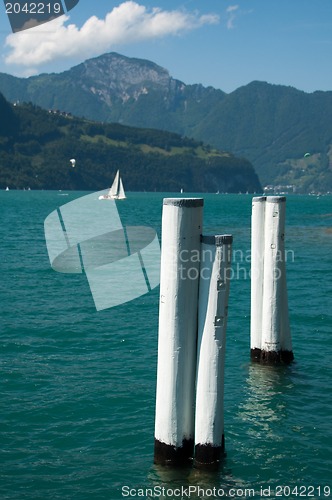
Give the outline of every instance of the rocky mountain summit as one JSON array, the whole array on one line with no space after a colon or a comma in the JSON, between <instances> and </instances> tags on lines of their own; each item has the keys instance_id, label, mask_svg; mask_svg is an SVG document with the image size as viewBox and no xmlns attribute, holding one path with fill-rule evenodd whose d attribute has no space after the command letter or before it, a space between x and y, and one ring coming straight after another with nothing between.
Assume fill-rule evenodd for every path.
<instances>
[{"instance_id":1,"label":"rocky mountain summit","mask_svg":"<svg viewBox=\"0 0 332 500\"><path fill-rule=\"evenodd\" d=\"M137 100L141 95L147 95L151 89L157 89L166 95L177 90L178 86L183 87L183 84L172 79L167 70L149 61L126 58L115 53L110 53L101 58L96 58L85 62L74 68L77 80L80 82L83 89L95 95L109 106L112 106L113 101L120 100L124 103L131 99Z\"/></svg>"}]
</instances>

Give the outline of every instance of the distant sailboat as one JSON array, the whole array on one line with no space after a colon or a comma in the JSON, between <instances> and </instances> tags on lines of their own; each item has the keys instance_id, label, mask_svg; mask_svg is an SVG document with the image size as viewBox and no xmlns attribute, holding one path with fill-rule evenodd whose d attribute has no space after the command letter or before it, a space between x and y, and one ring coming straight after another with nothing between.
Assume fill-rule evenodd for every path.
<instances>
[{"instance_id":1,"label":"distant sailboat","mask_svg":"<svg viewBox=\"0 0 332 500\"><path fill-rule=\"evenodd\" d=\"M119 169L116 174L112 185L108 193L104 195L99 196L99 200L115 199L125 199L126 197L123 186L122 180L120 176Z\"/></svg>"},{"instance_id":2,"label":"distant sailboat","mask_svg":"<svg viewBox=\"0 0 332 500\"><path fill-rule=\"evenodd\" d=\"M7 186L5 190L8 191L9 191L9 187Z\"/></svg>"}]
</instances>

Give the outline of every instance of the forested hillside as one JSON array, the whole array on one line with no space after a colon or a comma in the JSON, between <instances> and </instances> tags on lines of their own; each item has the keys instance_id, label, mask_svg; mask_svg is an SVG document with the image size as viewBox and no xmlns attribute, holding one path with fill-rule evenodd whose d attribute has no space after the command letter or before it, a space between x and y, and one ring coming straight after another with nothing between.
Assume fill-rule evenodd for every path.
<instances>
[{"instance_id":1,"label":"forested hillside","mask_svg":"<svg viewBox=\"0 0 332 500\"><path fill-rule=\"evenodd\" d=\"M198 192L217 191L236 192L240 191L259 192L261 188L258 178L251 164L245 159L238 158L229 153L219 151L194 140L183 137L173 133L149 129L141 129L115 124L104 124L76 118L69 114L46 111L32 104L24 104L10 105L0 94L0 115L5 118L0 122L0 188L62 189L98 190L106 188L111 184L116 170L120 168L127 190L138 191L185 191ZM70 161L73 157L77 161L73 169Z\"/></svg>"}]
</instances>

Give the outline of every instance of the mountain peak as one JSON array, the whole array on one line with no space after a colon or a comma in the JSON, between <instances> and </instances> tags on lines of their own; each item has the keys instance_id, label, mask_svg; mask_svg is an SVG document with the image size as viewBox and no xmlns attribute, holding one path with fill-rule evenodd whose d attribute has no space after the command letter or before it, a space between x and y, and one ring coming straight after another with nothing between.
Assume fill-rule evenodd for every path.
<instances>
[{"instance_id":1,"label":"mountain peak","mask_svg":"<svg viewBox=\"0 0 332 500\"><path fill-rule=\"evenodd\" d=\"M138 81L143 78L146 79L159 79L161 78L169 80L170 76L168 71L160 66L148 60L127 57L114 52L111 52L85 61L82 65L86 68L87 72L91 67L100 69L104 72L110 74L114 78L119 77L117 78L125 79L129 72L136 71L136 80Z\"/></svg>"},{"instance_id":2,"label":"mountain peak","mask_svg":"<svg viewBox=\"0 0 332 500\"><path fill-rule=\"evenodd\" d=\"M112 99L119 98L124 102L131 98L137 99L140 95L148 93L151 88L156 87L167 90L172 80L167 70L148 60L125 57L115 52L111 52L95 58L86 61L70 70L75 72L79 80L84 81L84 87L94 94L98 94L108 105Z\"/></svg>"}]
</instances>

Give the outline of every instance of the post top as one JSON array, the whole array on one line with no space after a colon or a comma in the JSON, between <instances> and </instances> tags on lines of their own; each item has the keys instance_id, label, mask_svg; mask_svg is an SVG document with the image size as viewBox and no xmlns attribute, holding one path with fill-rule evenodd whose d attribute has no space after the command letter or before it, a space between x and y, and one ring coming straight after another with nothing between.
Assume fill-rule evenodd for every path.
<instances>
[{"instance_id":1,"label":"post top","mask_svg":"<svg viewBox=\"0 0 332 500\"><path fill-rule=\"evenodd\" d=\"M277 203L286 202L286 197L284 196L267 196L266 199L267 202L273 203Z\"/></svg>"},{"instance_id":2,"label":"post top","mask_svg":"<svg viewBox=\"0 0 332 500\"><path fill-rule=\"evenodd\" d=\"M262 196L258 197L253 197L252 202L265 202L267 197L265 196Z\"/></svg>"},{"instance_id":3,"label":"post top","mask_svg":"<svg viewBox=\"0 0 332 500\"><path fill-rule=\"evenodd\" d=\"M202 207L204 203L204 202L203 198L164 198L163 203L163 205L168 205L180 207Z\"/></svg>"},{"instance_id":4,"label":"post top","mask_svg":"<svg viewBox=\"0 0 332 500\"><path fill-rule=\"evenodd\" d=\"M228 244L232 244L233 240L233 236L228 234L224 234L226 235L202 235L201 238L201 242L205 244L211 245L220 246Z\"/></svg>"}]
</instances>

